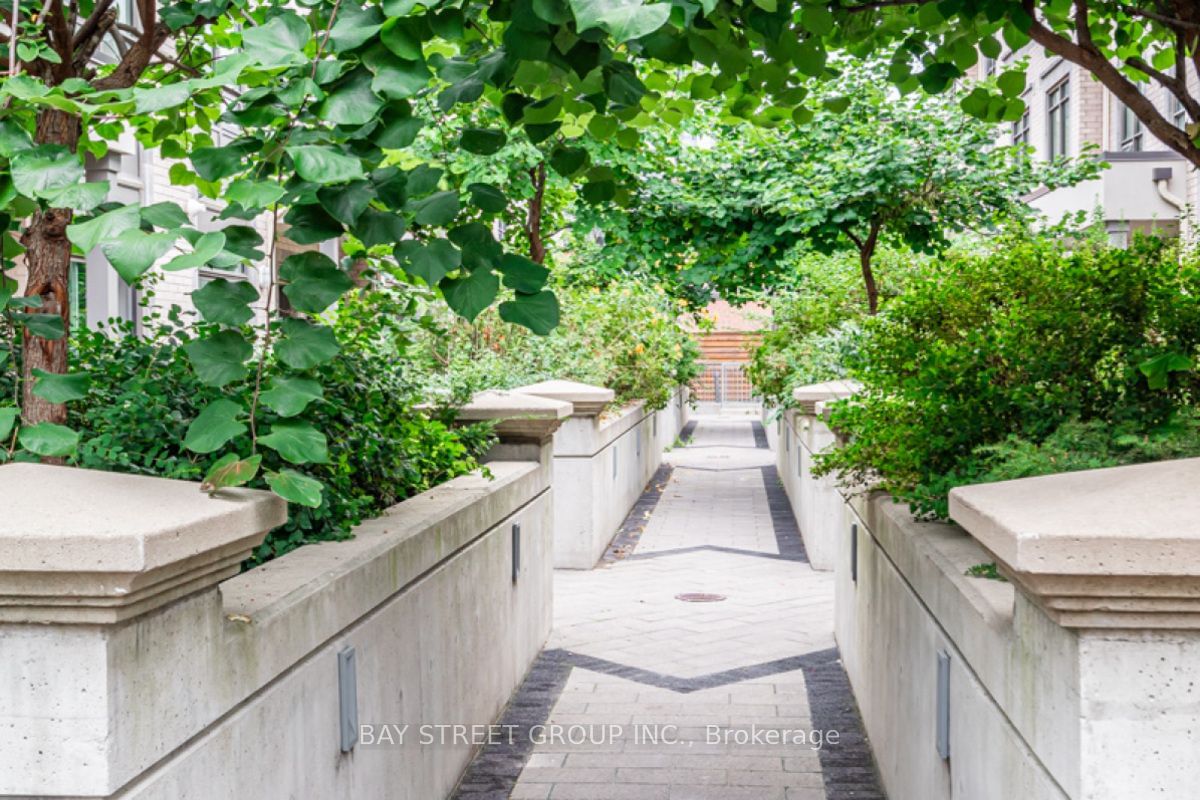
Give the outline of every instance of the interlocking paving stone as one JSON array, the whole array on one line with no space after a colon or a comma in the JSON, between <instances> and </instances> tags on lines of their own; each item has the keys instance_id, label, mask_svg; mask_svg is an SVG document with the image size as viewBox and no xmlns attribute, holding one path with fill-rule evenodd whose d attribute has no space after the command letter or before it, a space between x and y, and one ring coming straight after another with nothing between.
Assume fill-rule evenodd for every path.
<instances>
[{"instance_id":1,"label":"interlocking paving stone","mask_svg":"<svg viewBox=\"0 0 1200 800\"><path fill-rule=\"evenodd\" d=\"M832 636L833 575L811 570L760 422L707 417L685 431L686 446L672 449L597 570L556 572L554 633L499 722L517 727L512 741L486 747L468 769L454 797L468 800L883 800L870 752ZM684 603L675 596L694 592L724 595L723 602ZM830 737L816 747L813 732Z\"/></svg>"}]
</instances>

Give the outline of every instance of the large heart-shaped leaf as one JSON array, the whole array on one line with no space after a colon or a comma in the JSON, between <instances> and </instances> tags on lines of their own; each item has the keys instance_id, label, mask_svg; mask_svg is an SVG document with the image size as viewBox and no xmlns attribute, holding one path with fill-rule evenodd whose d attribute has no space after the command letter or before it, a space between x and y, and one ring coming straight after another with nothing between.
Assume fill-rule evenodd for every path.
<instances>
[{"instance_id":1,"label":"large heart-shaped leaf","mask_svg":"<svg viewBox=\"0 0 1200 800\"><path fill-rule=\"evenodd\" d=\"M488 213L500 213L506 209L508 202L506 197L500 189L485 183L470 183L467 188L470 193L472 204L481 210Z\"/></svg>"},{"instance_id":2,"label":"large heart-shaped leaf","mask_svg":"<svg viewBox=\"0 0 1200 800\"><path fill-rule=\"evenodd\" d=\"M207 321L235 327L245 324L253 318L255 312L249 305L259 298L258 291L246 281L217 278L209 281L201 288L192 292L191 297L196 308Z\"/></svg>"},{"instance_id":3,"label":"large heart-shaped leaf","mask_svg":"<svg viewBox=\"0 0 1200 800\"><path fill-rule=\"evenodd\" d=\"M469 152L481 155L491 155L499 151L507 141L507 136L502 130L482 128L468 128L463 131L460 140L460 146Z\"/></svg>"},{"instance_id":4,"label":"large heart-shaped leaf","mask_svg":"<svg viewBox=\"0 0 1200 800\"><path fill-rule=\"evenodd\" d=\"M316 193L321 206L334 218L346 225L353 225L374 197L374 189L372 184L366 181L355 181L347 184L324 186Z\"/></svg>"},{"instance_id":5,"label":"large heart-shaped leaf","mask_svg":"<svg viewBox=\"0 0 1200 800\"><path fill-rule=\"evenodd\" d=\"M278 377L273 380L269 388L260 394L260 399L264 405L284 417L290 417L302 413L312 402L323 399L323 389L320 383L311 379L292 377Z\"/></svg>"},{"instance_id":6,"label":"large heart-shaped leaf","mask_svg":"<svg viewBox=\"0 0 1200 800\"><path fill-rule=\"evenodd\" d=\"M285 148L293 160L297 172L304 180L320 184L332 184L361 179L365 177L361 162L356 158L341 153L330 147L314 145L304 145Z\"/></svg>"},{"instance_id":7,"label":"large heart-shaped leaf","mask_svg":"<svg viewBox=\"0 0 1200 800\"><path fill-rule=\"evenodd\" d=\"M241 179L231 182L226 192L226 198L230 201L236 203L249 210L268 208L278 201L285 193L285 189L277 184L267 181L260 181L245 179Z\"/></svg>"},{"instance_id":8,"label":"large heart-shaped leaf","mask_svg":"<svg viewBox=\"0 0 1200 800\"><path fill-rule=\"evenodd\" d=\"M44 313L16 312L12 314L14 320L23 325L32 335L49 340L55 340L62 339L66 334L65 322L58 314Z\"/></svg>"},{"instance_id":9,"label":"large heart-shaped leaf","mask_svg":"<svg viewBox=\"0 0 1200 800\"><path fill-rule=\"evenodd\" d=\"M140 216L142 221L155 227L166 229L174 229L187 225L189 221L187 214L177 203L169 201L162 201L140 208Z\"/></svg>"},{"instance_id":10,"label":"large heart-shaped leaf","mask_svg":"<svg viewBox=\"0 0 1200 800\"><path fill-rule=\"evenodd\" d=\"M285 364L295 369L308 369L331 359L339 352L340 348L333 330L329 327L314 325L298 319L285 319L281 326L282 337L274 346L275 355Z\"/></svg>"},{"instance_id":11,"label":"large heart-shaped leaf","mask_svg":"<svg viewBox=\"0 0 1200 800\"><path fill-rule=\"evenodd\" d=\"M371 121L383 106L385 102L372 90L373 74L365 68L360 68L353 71L338 84L325 99L318 110L318 116L322 119L337 125L362 125Z\"/></svg>"},{"instance_id":12,"label":"large heart-shaped leaf","mask_svg":"<svg viewBox=\"0 0 1200 800\"><path fill-rule=\"evenodd\" d=\"M280 267L279 275L286 283L283 290L294 308L304 313L321 313L343 294L354 286L353 280L328 257L312 250L289 256Z\"/></svg>"},{"instance_id":13,"label":"large heart-shaped leaf","mask_svg":"<svg viewBox=\"0 0 1200 800\"><path fill-rule=\"evenodd\" d=\"M418 20L412 19L390 19L383 27L380 39L385 46L394 54L402 59L412 61L422 60L424 56L422 45L422 31Z\"/></svg>"},{"instance_id":14,"label":"large heart-shaped leaf","mask_svg":"<svg viewBox=\"0 0 1200 800\"><path fill-rule=\"evenodd\" d=\"M288 501L301 505L314 508L321 505L323 487L320 482L290 469L284 469L277 472L266 473L266 480L271 489L279 496Z\"/></svg>"},{"instance_id":15,"label":"large heart-shaped leaf","mask_svg":"<svg viewBox=\"0 0 1200 800\"><path fill-rule=\"evenodd\" d=\"M37 455L47 457L62 457L70 455L76 450L79 440L79 433L63 425L49 422L43 422L32 425L21 426L17 438L22 447Z\"/></svg>"},{"instance_id":16,"label":"large heart-shaped leaf","mask_svg":"<svg viewBox=\"0 0 1200 800\"><path fill-rule=\"evenodd\" d=\"M246 432L249 427L238 419L243 413L242 405L227 399L218 399L208 404L190 424L185 435L183 444L188 450L203 454L218 450L228 442Z\"/></svg>"},{"instance_id":17,"label":"large heart-shaped leaf","mask_svg":"<svg viewBox=\"0 0 1200 800\"><path fill-rule=\"evenodd\" d=\"M551 291L542 291L532 295L518 294L514 300L504 302L499 305L499 315L505 321L524 326L539 335L548 335L560 322L560 308L556 297Z\"/></svg>"},{"instance_id":18,"label":"large heart-shaped leaf","mask_svg":"<svg viewBox=\"0 0 1200 800\"><path fill-rule=\"evenodd\" d=\"M395 59L390 61L373 65L374 75L370 88L376 93L392 100L401 100L415 96L429 85L432 75L424 61Z\"/></svg>"},{"instance_id":19,"label":"large heart-shaped leaf","mask_svg":"<svg viewBox=\"0 0 1200 800\"><path fill-rule=\"evenodd\" d=\"M426 198L411 202L408 209L414 213L414 220L417 224L431 226L443 227L453 222L460 210L460 205L457 191L450 190L435 193Z\"/></svg>"},{"instance_id":20,"label":"large heart-shaped leaf","mask_svg":"<svg viewBox=\"0 0 1200 800\"><path fill-rule=\"evenodd\" d=\"M245 363L253 354L253 346L239 334L230 330L223 330L183 345L200 382L210 386L220 387L246 376L248 370Z\"/></svg>"},{"instance_id":21,"label":"large heart-shaped leaf","mask_svg":"<svg viewBox=\"0 0 1200 800\"><path fill-rule=\"evenodd\" d=\"M668 21L671 10L671 3L658 3L648 4L641 0L568 0L575 16L577 30L582 31L598 27L610 34L618 44L647 35L663 26Z\"/></svg>"},{"instance_id":22,"label":"large heart-shaped leaf","mask_svg":"<svg viewBox=\"0 0 1200 800\"><path fill-rule=\"evenodd\" d=\"M83 398L87 395L90 384L90 376L86 373L61 374L51 373L35 368L31 373L36 377L36 381L32 390L33 394L52 403L59 404Z\"/></svg>"},{"instance_id":23,"label":"large heart-shaped leaf","mask_svg":"<svg viewBox=\"0 0 1200 800\"><path fill-rule=\"evenodd\" d=\"M123 231L114 238L105 242L100 245L101 250L122 279L131 284L147 271L160 258L171 250L177 237L174 233L147 233L138 228L131 228Z\"/></svg>"},{"instance_id":24,"label":"large heart-shaped leaf","mask_svg":"<svg viewBox=\"0 0 1200 800\"><path fill-rule=\"evenodd\" d=\"M290 11L286 11L268 20L266 24L245 30L242 35L244 49L248 52L263 66L299 65L309 62L303 51L311 36L311 32L306 22L298 15Z\"/></svg>"},{"instance_id":25,"label":"large heart-shaped leaf","mask_svg":"<svg viewBox=\"0 0 1200 800\"><path fill-rule=\"evenodd\" d=\"M258 437L258 443L275 450L283 458L293 464L318 463L326 463L328 459L327 445L325 436L308 423L296 420L284 420L275 423L268 434Z\"/></svg>"},{"instance_id":26,"label":"large heart-shaped leaf","mask_svg":"<svg viewBox=\"0 0 1200 800\"><path fill-rule=\"evenodd\" d=\"M451 271L457 268L462 263L462 254L453 244L444 239L436 239L423 244L413 240L406 240L397 245L394 252L396 256L410 275L423 279L430 287L434 287Z\"/></svg>"},{"instance_id":27,"label":"large heart-shaped leaf","mask_svg":"<svg viewBox=\"0 0 1200 800\"><path fill-rule=\"evenodd\" d=\"M67 236L74 246L84 253L90 252L102 242L115 238L124 231L136 228L140 225L140 208L135 204L107 211L88 220L68 225L66 229Z\"/></svg>"},{"instance_id":28,"label":"large heart-shaped leaf","mask_svg":"<svg viewBox=\"0 0 1200 800\"><path fill-rule=\"evenodd\" d=\"M384 22L384 17L378 7L359 8L353 5L342 6L330 33L330 38L333 44L334 53L353 49L360 46L380 30Z\"/></svg>"},{"instance_id":29,"label":"large heart-shaped leaf","mask_svg":"<svg viewBox=\"0 0 1200 800\"><path fill-rule=\"evenodd\" d=\"M225 488L243 485L247 483L256 476L262 460L262 456L256 454L244 459L240 458L236 453L229 453L214 463L201 483L201 490L210 493Z\"/></svg>"},{"instance_id":30,"label":"large heart-shaped leaf","mask_svg":"<svg viewBox=\"0 0 1200 800\"><path fill-rule=\"evenodd\" d=\"M0 407L0 440L7 440L11 433L20 410L14 407Z\"/></svg>"},{"instance_id":31,"label":"large heart-shaped leaf","mask_svg":"<svg viewBox=\"0 0 1200 800\"><path fill-rule=\"evenodd\" d=\"M203 234L194 242L192 252L179 255L165 263L162 268L165 271L176 271L201 267L218 256L224 250L226 239L224 232L216 231Z\"/></svg>"},{"instance_id":32,"label":"large heart-shaped leaf","mask_svg":"<svg viewBox=\"0 0 1200 800\"><path fill-rule=\"evenodd\" d=\"M110 184L106 181L90 183L78 183L59 189L49 190L42 194L49 205L54 207L67 208L82 212L90 211L103 203L108 195Z\"/></svg>"},{"instance_id":33,"label":"large heart-shaped leaf","mask_svg":"<svg viewBox=\"0 0 1200 800\"><path fill-rule=\"evenodd\" d=\"M1146 376L1150 390L1163 390L1168 387L1170 374L1174 372L1184 372L1192 370L1194 365L1191 358L1184 354L1176 352L1168 352L1143 361L1138 366L1139 370Z\"/></svg>"},{"instance_id":34,"label":"large heart-shaped leaf","mask_svg":"<svg viewBox=\"0 0 1200 800\"><path fill-rule=\"evenodd\" d=\"M191 151L189 158L197 174L206 181L218 181L237 173L243 169L243 159L251 153L252 144L248 140L220 147L200 147Z\"/></svg>"},{"instance_id":35,"label":"large heart-shaped leaf","mask_svg":"<svg viewBox=\"0 0 1200 800\"><path fill-rule=\"evenodd\" d=\"M362 215L356 225L352 227L352 232L365 246L370 247L386 244L393 244L401 240L407 228L405 218L399 215L368 208Z\"/></svg>"},{"instance_id":36,"label":"large heart-shaped leaf","mask_svg":"<svg viewBox=\"0 0 1200 800\"><path fill-rule=\"evenodd\" d=\"M10 166L13 183L18 192L27 197L35 198L44 197L47 192L53 192L84 181L84 169L79 157L60 145L42 145L18 153L14 156Z\"/></svg>"},{"instance_id":37,"label":"large heart-shaped leaf","mask_svg":"<svg viewBox=\"0 0 1200 800\"><path fill-rule=\"evenodd\" d=\"M131 91L134 102L134 109L136 113L149 113L163 110L181 105L187 102L191 98L192 88L189 82L184 81L146 89L135 89Z\"/></svg>"},{"instance_id":38,"label":"large heart-shaped leaf","mask_svg":"<svg viewBox=\"0 0 1200 800\"><path fill-rule=\"evenodd\" d=\"M6 118L0 121L0 157L11 158L20 152L29 149L31 145L31 138L28 132L18 124L14 118Z\"/></svg>"},{"instance_id":39,"label":"large heart-shaped leaf","mask_svg":"<svg viewBox=\"0 0 1200 800\"><path fill-rule=\"evenodd\" d=\"M469 321L472 321L493 302L499 290L499 277L489 269L479 269L464 277L442 279L440 286L447 304L457 313Z\"/></svg>"},{"instance_id":40,"label":"large heart-shaped leaf","mask_svg":"<svg viewBox=\"0 0 1200 800\"><path fill-rule=\"evenodd\" d=\"M293 206L283 218L288 225L287 238L298 244L315 244L340 236L344 231L342 224L327 213L319 204Z\"/></svg>"},{"instance_id":41,"label":"large heart-shaped leaf","mask_svg":"<svg viewBox=\"0 0 1200 800\"><path fill-rule=\"evenodd\" d=\"M538 292L544 288L549 275L549 269L523 256L513 253L506 253L501 260L499 268L504 276L504 285L517 291L530 294Z\"/></svg>"}]
</instances>

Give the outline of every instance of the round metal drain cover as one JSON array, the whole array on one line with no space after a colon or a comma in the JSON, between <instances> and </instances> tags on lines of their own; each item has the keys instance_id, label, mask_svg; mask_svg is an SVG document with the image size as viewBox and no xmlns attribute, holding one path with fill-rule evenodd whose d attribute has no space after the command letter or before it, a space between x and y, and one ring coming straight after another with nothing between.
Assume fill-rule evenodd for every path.
<instances>
[{"instance_id":1,"label":"round metal drain cover","mask_svg":"<svg viewBox=\"0 0 1200 800\"><path fill-rule=\"evenodd\" d=\"M719 602L728 599L724 595L709 593L696 592L694 593L684 593L675 596L675 599L686 602L701 603Z\"/></svg>"}]
</instances>

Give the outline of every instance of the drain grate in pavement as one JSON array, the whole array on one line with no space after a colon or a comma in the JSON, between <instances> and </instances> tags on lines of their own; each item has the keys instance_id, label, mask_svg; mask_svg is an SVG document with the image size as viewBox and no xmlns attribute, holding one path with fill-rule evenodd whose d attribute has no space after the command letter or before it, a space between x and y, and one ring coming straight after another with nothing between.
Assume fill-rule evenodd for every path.
<instances>
[{"instance_id":1,"label":"drain grate in pavement","mask_svg":"<svg viewBox=\"0 0 1200 800\"><path fill-rule=\"evenodd\" d=\"M693 592L695 593L684 593L675 596L675 599L686 602L699 603L703 603L718 602L726 600L726 596L712 593Z\"/></svg>"}]
</instances>

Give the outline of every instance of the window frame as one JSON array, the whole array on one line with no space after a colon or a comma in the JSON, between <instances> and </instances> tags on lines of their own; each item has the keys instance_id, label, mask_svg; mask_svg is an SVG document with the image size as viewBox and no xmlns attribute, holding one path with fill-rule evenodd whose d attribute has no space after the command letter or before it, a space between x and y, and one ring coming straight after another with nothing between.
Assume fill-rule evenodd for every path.
<instances>
[{"instance_id":1,"label":"window frame","mask_svg":"<svg viewBox=\"0 0 1200 800\"><path fill-rule=\"evenodd\" d=\"M1024 112L1018 120L1013 122L1011 132L1013 145L1016 146L1022 145L1027 146L1032 146L1031 135L1031 115L1028 106Z\"/></svg>"},{"instance_id":2,"label":"window frame","mask_svg":"<svg viewBox=\"0 0 1200 800\"><path fill-rule=\"evenodd\" d=\"M1140 119L1126 104L1120 103L1121 113L1119 128L1118 148L1119 152L1140 152L1144 150L1145 128Z\"/></svg>"},{"instance_id":3,"label":"window frame","mask_svg":"<svg viewBox=\"0 0 1200 800\"><path fill-rule=\"evenodd\" d=\"M1069 75L1051 86L1046 92L1048 156L1052 160L1061 156L1070 156L1070 141L1071 82Z\"/></svg>"}]
</instances>

